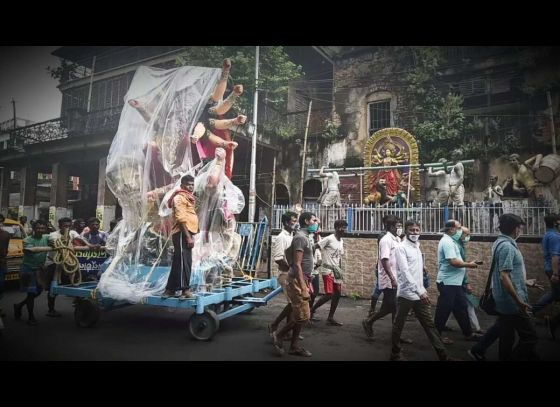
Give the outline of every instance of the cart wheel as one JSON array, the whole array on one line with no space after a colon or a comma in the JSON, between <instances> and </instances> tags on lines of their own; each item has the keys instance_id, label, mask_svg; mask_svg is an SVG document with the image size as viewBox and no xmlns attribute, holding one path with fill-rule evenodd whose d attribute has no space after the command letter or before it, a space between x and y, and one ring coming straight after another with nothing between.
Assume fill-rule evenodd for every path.
<instances>
[{"instance_id":1,"label":"cart wheel","mask_svg":"<svg viewBox=\"0 0 560 407\"><path fill-rule=\"evenodd\" d=\"M211 338L219 328L219 320L215 312L208 310L201 314L193 314L190 319L188 323L189 331L192 336L196 339L202 341L206 341L211 339Z\"/></svg>"},{"instance_id":2,"label":"cart wheel","mask_svg":"<svg viewBox=\"0 0 560 407\"><path fill-rule=\"evenodd\" d=\"M100 315L100 311L97 303L89 299L81 300L76 303L74 314L74 318L77 326L84 328L89 328L94 326L98 322Z\"/></svg>"}]
</instances>

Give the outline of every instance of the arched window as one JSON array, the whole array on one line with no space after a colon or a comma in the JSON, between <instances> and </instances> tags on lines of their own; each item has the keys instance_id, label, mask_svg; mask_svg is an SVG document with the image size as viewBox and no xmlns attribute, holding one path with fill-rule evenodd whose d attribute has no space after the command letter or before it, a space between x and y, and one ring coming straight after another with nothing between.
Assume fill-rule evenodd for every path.
<instances>
[{"instance_id":1,"label":"arched window","mask_svg":"<svg viewBox=\"0 0 560 407\"><path fill-rule=\"evenodd\" d=\"M276 184L275 185L275 204L278 205L288 205L290 204L288 188L283 184L279 183L278 183Z\"/></svg>"},{"instance_id":2,"label":"arched window","mask_svg":"<svg viewBox=\"0 0 560 407\"><path fill-rule=\"evenodd\" d=\"M318 199L321 193L322 189L322 185L320 181L316 179L310 179L305 182L303 186L303 197L304 203L317 203L317 199Z\"/></svg>"}]
</instances>

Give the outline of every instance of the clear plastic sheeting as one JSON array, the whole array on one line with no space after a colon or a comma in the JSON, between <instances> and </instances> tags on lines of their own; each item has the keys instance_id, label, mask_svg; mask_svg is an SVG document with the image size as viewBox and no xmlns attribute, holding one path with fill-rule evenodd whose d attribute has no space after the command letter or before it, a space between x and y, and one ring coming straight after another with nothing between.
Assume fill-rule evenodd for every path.
<instances>
[{"instance_id":1,"label":"clear plastic sheeting","mask_svg":"<svg viewBox=\"0 0 560 407\"><path fill-rule=\"evenodd\" d=\"M170 234L173 223L171 209L166 207L168 198L179 185L181 176L189 172L195 176L195 190L201 232L195 236L191 282L200 289L206 289L208 284L220 284L224 270L229 274L237 256L240 238L235 232L235 217L244 207L243 194L224 176L222 151L216 153L216 158L196 173L191 154L191 137L194 128L220 76L220 69L196 67L184 67L168 70L140 66L136 73L126 97L117 132L110 149L106 171L107 184L117 198L123 210L123 218L115 228L107 243L107 248L112 256L112 261L99 280L98 289L103 296L138 303L143 296L160 294L165 288L173 255L173 247Z\"/></svg>"},{"instance_id":2,"label":"clear plastic sheeting","mask_svg":"<svg viewBox=\"0 0 560 407\"><path fill-rule=\"evenodd\" d=\"M225 151L219 147L216 151L216 158L207 164L196 173L195 180L194 194L197 200L196 209L198 215L200 232L194 238L195 243L192 254L193 263L190 284L196 290L205 290L214 286L219 286L233 276L233 265L237 259L241 243L241 237L236 231L236 224L235 215L240 214L245 205L245 200L241 190L232 183L225 175ZM172 211L167 204L174 192L180 188L178 183L172 190L168 191L160 205L160 217L170 216Z\"/></svg>"},{"instance_id":3,"label":"clear plastic sheeting","mask_svg":"<svg viewBox=\"0 0 560 407\"><path fill-rule=\"evenodd\" d=\"M199 220L200 233L195 236L195 244L193 250L193 270L191 280L191 285L198 286L198 289L204 289L206 284L213 286L220 285L229 277L233 276L232 267L238 255L241 242L241 237L236 232L236 221L234 215L238 214L243 210L245 203L242 192L225 176L225 151L220 148L216 150L216 158L205 166L196 176L194 193L198 200L197 209ZM224 271L223 275L220 271Z\"/></svg>"}]
</instances>

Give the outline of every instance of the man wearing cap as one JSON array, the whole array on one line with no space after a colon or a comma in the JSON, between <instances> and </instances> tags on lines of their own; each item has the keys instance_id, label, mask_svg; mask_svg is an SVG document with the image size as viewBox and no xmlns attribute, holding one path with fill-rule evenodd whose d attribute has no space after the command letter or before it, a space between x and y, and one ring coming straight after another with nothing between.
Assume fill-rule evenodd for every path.
<instances>
[{"instance_id":1,"label":"man wearing cap","mask_svg":"<svg viewBox=\"0 0 560 407\"><path fill-rule=\"evenodd\" d=\"M438 298L437 303L434 320L436 328L440 334L444 330L445 324L452 312L467 340L477 340L480 335L473 334L468 315L468 305L466 296L462 286L463 280L465 276L466 268L476 269L479 266L474 262L463 262L457 242L461 237L462 233L461 224L457 220L451 219L447 221L443 230L444 234L438 245L438 260L439 268L436 280L438 290L440 294ZM445 336L442 340L444 344L451 344L454 342Z\"/></svg>"}]
</instances>

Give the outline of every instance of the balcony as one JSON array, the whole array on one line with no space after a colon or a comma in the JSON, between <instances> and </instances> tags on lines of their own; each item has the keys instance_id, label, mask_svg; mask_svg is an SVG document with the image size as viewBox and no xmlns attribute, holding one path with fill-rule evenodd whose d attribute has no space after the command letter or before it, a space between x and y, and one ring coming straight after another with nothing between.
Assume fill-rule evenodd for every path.
<instances>
[{"instance_id":1,"label":"balcony","mask_svg":"<svg viewBox=\"0 0 560 407\"><path fill-rule=\"evenodd\" d=\"M4 132L10 135L10 141L6 149L12 149L20 152L24 152L24 148L31 145L65 139L72 137L78 137L91 136L102 133L115 133L118 127L122 106L85 113L77 111L69 111L67 116L54 119Z\"/></svg>"}]
</instances>

